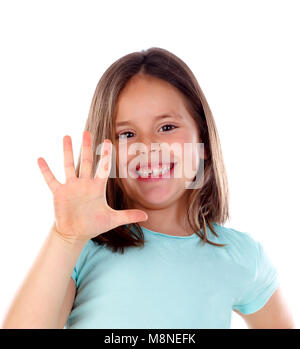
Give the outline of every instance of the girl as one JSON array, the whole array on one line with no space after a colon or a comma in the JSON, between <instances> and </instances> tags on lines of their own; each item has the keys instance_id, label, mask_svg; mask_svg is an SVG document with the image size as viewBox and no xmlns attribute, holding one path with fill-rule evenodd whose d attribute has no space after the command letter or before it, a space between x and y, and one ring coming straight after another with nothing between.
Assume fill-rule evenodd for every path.
<instances>
[{"instance_id":1,"label":"girl","mask_svg":"<svg viewBox=\"0 0 300 349\"><path fill-rule=\"evenodd\" d=\"M57 181L43 158L38 158L38 164L46 182L53 194L55 218L44 245L33 267L13 303L4 322L3 328L105 328L230 328L232 310L240 314L251 328L293 328L293 320L280 292L277 272L260 243L247 234L223 225L229 217L227 180L216 126L207 101L194 75L184 62L168 51L160 48L151 48L145 51L131 53L114 62L104 74L97 85L84 131L81 153L75 170L71 139L68 135L63 138L66 184ZM204 143L204 151L201 155L194 146L190 152L170 152L169 161L162 160L163 147L176 145L183 150L186 143L194 145ZM180 177L174 174L187 163L194 165L193 180L201 181L201 186L186 187L188 177L184 171ZM116 176L110 177L114 154L117 161ZM134 162L139 156L129 148L142 144L138 163ZM204 161L202 176L198 177L199 161ZM127 172L125 177L120 175L124 166ZM154 144L156 160L151 157ZM99 154L97 147L103 145Z\"/></svg>"}]
</instances>

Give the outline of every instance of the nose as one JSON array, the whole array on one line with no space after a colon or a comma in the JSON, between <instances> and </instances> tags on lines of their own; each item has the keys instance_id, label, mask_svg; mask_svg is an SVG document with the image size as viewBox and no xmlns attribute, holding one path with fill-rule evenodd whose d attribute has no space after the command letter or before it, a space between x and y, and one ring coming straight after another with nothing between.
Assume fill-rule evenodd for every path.
<instances>
[{"instance_id":1,"label":"nose","mask_svg":"<svg viewBox=\"0 0 300 349\"><path fill-rule=\"evenodd\" d=\"M149 147L146 147L150 149L150 152L160 151L161 149L161 147L159 143L151 143ZM141 153L146 153L145 151L141 150Z\"/></svg>"}]
</instances>

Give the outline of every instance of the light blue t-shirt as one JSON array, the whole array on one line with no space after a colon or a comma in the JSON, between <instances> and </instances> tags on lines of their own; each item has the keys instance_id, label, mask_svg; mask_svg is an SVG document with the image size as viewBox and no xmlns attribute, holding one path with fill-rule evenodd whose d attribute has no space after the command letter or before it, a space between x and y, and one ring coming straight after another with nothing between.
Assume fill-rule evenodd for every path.
<instances>
[{"instance_id":1,"label":"light blue t-shirt","mask_svg":"<svg viewBox=\"0 0 300 349\"><path fill-rule=\"evenodd\" d=\"M224 247L219 247L206 243L202 246L200 237L196 234L184 237L168 235L142 228L145 238L145 246L125 248L124 254L112 252L108 247L89 240L83 248L72 273L72 277L76 283L77 291L73 307L65 327L66 329L80 328L133 329L175 329L230 328L232 311L236 309L245 314L253 313L263 307L278 286L278 273L259 241L252 238L249 234L214 223L213 226L219 237L218 239L207 227L207 236L210 241L228 244Z\"/></svg>"}]
</instances>

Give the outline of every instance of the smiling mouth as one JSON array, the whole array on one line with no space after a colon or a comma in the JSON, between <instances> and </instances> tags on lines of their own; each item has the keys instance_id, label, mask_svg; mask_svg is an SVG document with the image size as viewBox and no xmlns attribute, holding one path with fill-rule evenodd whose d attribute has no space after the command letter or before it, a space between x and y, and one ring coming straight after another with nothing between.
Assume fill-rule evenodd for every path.
<instances>
[{"instance_id":1,"label":"smiling mouth","mask_svg":"<svg viewBox=\"0 0 300 349\"><path fill-rule=\"evenodd\" d=\"M149 170L150 169L139 169L138 165L136 171L136 172L138 175L138 179L143 179L154 178L152 179L168 178L168 176L172 171L176 163L173 163L173 162L168 165L163 165L159 167L154 168Z\"/></svg>"}]
</instances>

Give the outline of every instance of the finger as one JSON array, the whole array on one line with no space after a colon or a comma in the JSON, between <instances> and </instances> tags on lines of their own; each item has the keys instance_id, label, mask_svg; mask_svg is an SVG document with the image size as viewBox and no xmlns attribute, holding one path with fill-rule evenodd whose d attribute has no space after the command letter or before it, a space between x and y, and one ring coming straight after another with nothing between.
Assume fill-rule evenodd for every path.
<instances>
[{"instance_id":1,"label":"finger","mask_svg":"<svg viewBox=\"0 0 300 349\"><path fill-rule=\"evenodd\" d=\"M66 181L67 181L72 178L75 178L76 176L74 164L73 150L72 146L72 142L71 137L67 135L63 139L64 160L64 165Z\"/></svg>"},{"instance_id":2,"label":"finger","mask_svg":"<svg viewBox=\"0 0 300 349\"><path fill-rule=\"evenodd\" d=\"M56 191L61 184L62 183L58 182L44 159L40 157L37 161L38 163L38 165L47 184L49 188L52 192L53 193Z\"/></svg>"},{"instance_id":3,"label":"finger","mask_svg":"<svg viewBox=\"0 0 300 349\"><path fill-rule=\"evenodd\" d=\"M115 212L115 218L114 222L118 223L117 224L117 226L119 226L127 224L134 223L147 220L148 218L148 216L146 212L139 210L135 209L131 209L129 210L114 210Z\"/></svg>"},{"instance_id":4,"label":"finger","mask_svg":"<svg viewBox=\"0 0 300 349\"><path fill-rule=\"evenodd\" d=\"M106 183L109 176L111 168L112 147L112 143L109 139L105 139L102 145L101 150L100 159L96 170L95 177L97 179L104 179Z\"/></svg>"},{"instance_id":5,"label":"finger","mask_svg":"<svg viewBox=\"0 0 300 349\"><path fill-rule=\"evenodd\" d=\"M79 175L80 178L89 178L91 177L92 165L93 161L92 142L92 137L90 132L88 131L84 131L83 133L83 137L81 153L81 161Z\"/></svg>"}]
</instances>

